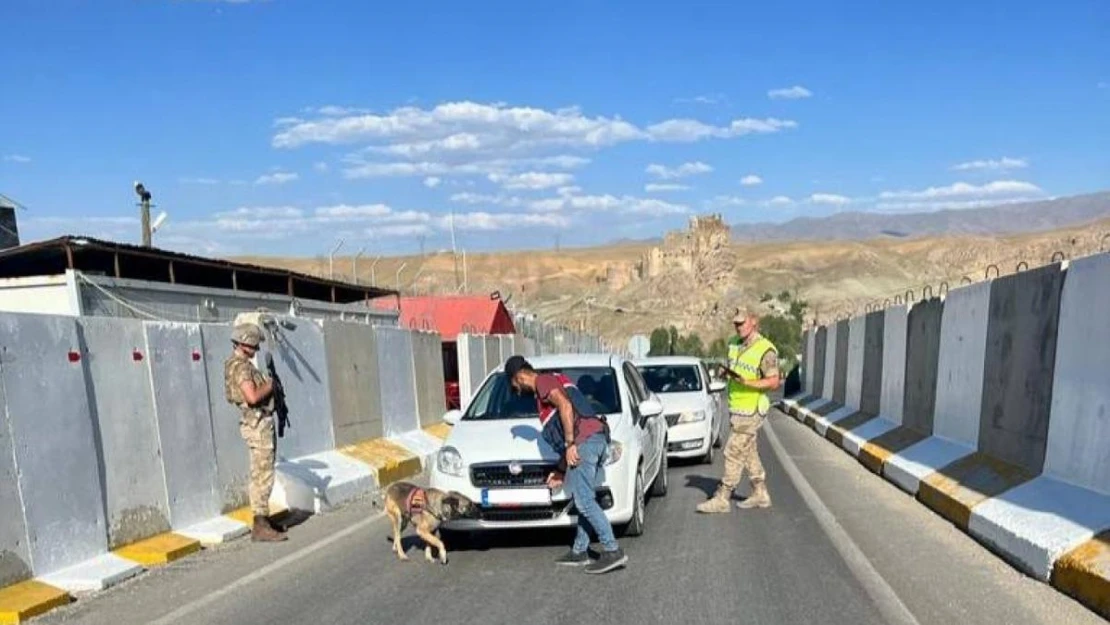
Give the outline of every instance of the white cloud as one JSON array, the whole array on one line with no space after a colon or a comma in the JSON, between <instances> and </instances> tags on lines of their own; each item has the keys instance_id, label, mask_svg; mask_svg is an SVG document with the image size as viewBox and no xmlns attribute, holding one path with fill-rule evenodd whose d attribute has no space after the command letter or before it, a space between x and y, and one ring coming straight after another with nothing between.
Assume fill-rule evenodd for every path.
<instances>
[{"instance_id":1,"label":"white cloud","mask_svg":"<svg viewBox=\"0 0 1110 625\"><path fill-rule=\"evenodd\" d=\"M473 212L453 215L454 226L457 230L486 231L532 228L545 226L556 228L565 228L571 223L568 217L555 213L502 213ZM452 216L442 216L438 222L438 226L445 231L451 228Z\"/></svg>"},{"instance_id":2,"label":"white cloud","mask_svg":"<svg viewBox=\"0 0 1110 625\"><path fill-rule=\"evenodd\" d=\"M259 185L279 185L288 183L299 179L299 175L297 173L289 172L277 172L270 174L265 174L260 176L255 180L254 184Z\"/></svg>"},{"instance_id":3,"label":"white cloud","mask_svg":"<svg viewBox=\"0 0 1110 625\"><path fill-rule=\"evenodd\" d=\"M441 178L434 176L430 176L425 178L423 182L424 186L430 188L434 188L438 187L441 183Z\"/></svg>"},{"instance_id":4,"label":"white cloud","mask_svg":"<svg viewBox=\"0 0 1110 625\"><path fill-rule=\"evenodd\" d=\"M494 159L455 164L440 162L368 162L362 156L347 156L346 162L351 166L344 171L344 176L351 179L366 178L420 176L468 176L498 174L504 174L531 168L542 167L561 169L575 169L589 163L589 159L566 155L539 158L511 159Z\"/></svg>"},{"instance_id":5,"label":"white cloud","mask_svg":"<svg viewBox=\"0 0 1110 625\"><path fill-rule=\"evenodd\" d=\"M420 223L421 224L408 224L377 226L367 228L363 231L367 236L375 238L390 237L401 237L427 235L431 233L432 229L429 225Z\"/></svg>"},{"instance_id":6,"label":"white cloud","mask_svg":"<svg viewBox=\"0 0 1110 625\"><path fill-rule=\"evenodd\" d=\"M665 192L682 191L690 189L688 185L668 183L650 183L645 185L644 190L649 193Z\"/></svg>"},{"instance_id":7,"label":"white cloud","mask_svg":"<svg viewBox=\"0 0 1110 625\"><path fill-rule=\"evenodd\" d=\"M527 203L524 199L515 196L482 194L469 192L462 192L451 195L450 200L454 202L473 205L493 205L516 208L525 206Z\"/></svg>"},{"instance_id":8,"label":"white cloud","mask_svg":"<svg viewBox=\"0 0 1110 625\"><path fill-rule=\"evenodd\" d=\"M713 207L719 207L742 206L747 205L748 201L743 198L735 196L719 195L707 203Z\"/></svg>"},{"instance_id":9,"label":"white cloud","mask_svg":"<svg viewBox=\"0 0 1110 625\"><path fill-rule=\"evenodd\" d=\"M304 212L299 208L288 206L282 207L242 207L229 211L216 213L215 216L219 218L239 218L260 219L275 218L292 219L301 218Z\"/></svg>"},{"instance_id":10,"label":"white cloud","mask_svg":"<svg viewBox=\"0 0 1110 625\"><path fill-rule=\"evenodd\" d=\"M885 191L880 194L880 199L899 199L922 200L942 198L963 198L996 197L1023 194L1039 194L1043 191L1034 184L1028 182L1011 180L1000 180L981 185L975 185L963 182L958 182L948 186L934 187L916 191L909 190Z\"/></svg>"},{"instance_id":11,"label":"white cloud","mask_svg":"<svg viewBox=\"0 0 1110 625\"><path fill-rule=\"evenodd\" d=\"M658 216L672 214L682 214L688 212L688 206L668 202L654 198L641 198L627 195L615 196L610 194L600 195L587 195L565 194L559 197L532 201L528 204L532 210L549 212L562 211L595 212L613 212L625 214L636 214Z\"/></svg>"},{"instance_id":12,"label":"white cloud","mask_svg":"<svg viewBox=\"0 0 1110 625\"><path fill-rule=\"evenodd\" d=\"M744 186L756 186L762 184L763 180L759 175L750 174L745 176L740 180L740 184Z\"/></svg>"},{"instance_id":13,"label":"white cloud","mask_svg":"<svg viewBox=\"0 0 1110 625\"><path fill-rule=\"evenodd\" d=\"M811 97L813 95L811 91L802 86L797 85L787 88L772 89L766 93L770 99L802 99Z\"/></svg>"},{"instance_id":14,"label":"white cloud","mask_svg":"<svg viewBox=\"0 0 1110 625\"><path fill-rule=\"evenodd\" d=\"M722 139L738 137L754 133L761 134L777 133L785 129L792 129L798 127L795 121L770 118L762 120L747 118L735 120L728 126L723 127L713 126L696 120L686 119L670 120L647 127L648 137L653 140L665 142L694 142L709 138L718 138Z\"/></svg>"},{"instance_id":15,"label":"white cloud","mask_svg":"<svg viewBox=\"0 0 1110 625\"><path fill-rule=\"evenodd\" d=\"M851 199L842 195L826 193L814 193L809 197L809 201L814 204L841 206L851 203Z\"/></svg>"},{"instance_id":16,"label":"white cloud","mask_svg":"<svg viewBox=\"0 0 1110 625\"><path fill-rule=\"evenodd\" d=\"M675 179L712 172L713 168L707 164L699 161L697 162L687 162L673 168L658 164L650 164L645 168L646 173L661 179Z\"/></svg>"},{"instance_id":17,"label":"white cloud","mask_svg":"<svg viewBox=\"0 0 1110 625\"><path fill-rule=\"evenodd\" d=\"M320 173L326 173L329 169L329 165L325 162L316 162L313 166L314 170Z\"/></svg>"},{"instance_id":18,"label":"white cloud","mask_svg":"<svg viewBox=\"0 0 1110 625\"><path fill-rule=\"evenodd\" d=\"M725 102L726 100L725 96L721 94L704 94L686 98L676 98L674 103L689 104L715 105Z\"/></svg>"},{"instance_id":19,"label":"white cloud","mask_svg":"<svg viewBox=\"0 0 1110 625\"><path fill-rule=\"evenodd\" d=\"M189 185L201 185L208 186L220 184L220 180L215 178L205 177L183 177L179 179L179 183Z\"/></svg>"},{"instance_id":20,"label":"white cloud","mask_svg":"<svg viewBox=\"0 0 1110 625\"><path fill-rule=\"evenodd\" d=\"M563 173L533 172L524 172L519 174L513 174L493 173L488 175L488 179L492 182L499 185L508 190L517 190L521 189L536 190L565 186L573 182L574 178L573 174Z\"/></svg>"},{"instance_id":21,"label":"white cloud","mask_svg":"<svg viewBox=\"0 0 1110 625\"><path fill-rule=\"evenodd\" d=\"M1019 196L1010 198L990 199L956 200L922 201L908 201L880 202L875 205L877 210L885 212L925 212L943 210L962 210L1009 204L1040 201L1045 200L1045 196Z\"/></svg>"},{"instance_id":22,"label":"white cloud","mask_svg":"<svg viewBox=\"0 0 1110 625\"><path fill-rule=\"evenodd\" d=\"M24 155L15 154L4 155L3 159L5 162L9 162L23 164L29 163L33 160L29 157Z\"/></svg>"},{"instance_id":23,"label":"white cloud","mask_svg":"<svg viewBox=\"0 0 1110 625\"><path fill-rule=\"evenodd\" d=\"M1028 163L1026 159L1004 157L1000 159L978 160L961 163L953 166L951 169L955 171L972 171L976 170L999 171L1022 168L1028 167Z\"/></svg>"},{"instance_id":24,"label":"white cloud","mask_svg":"<svg viewBox=\"0 0 1110 625\"><path fill-rule=\"evenodd\" d=\"M794 201L790 197L786 196L779 195L772 198L764 203L768 206L779 207L783 207L793 205Z\"/></svg>"}]
</instances>

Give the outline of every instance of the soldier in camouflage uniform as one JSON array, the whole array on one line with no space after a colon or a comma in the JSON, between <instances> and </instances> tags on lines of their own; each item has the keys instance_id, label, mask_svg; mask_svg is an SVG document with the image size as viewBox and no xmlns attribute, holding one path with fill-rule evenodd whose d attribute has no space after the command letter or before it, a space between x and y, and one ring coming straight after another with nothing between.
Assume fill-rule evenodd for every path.
<instances>
[{"instance_id":1,"label":"soldier in camouflage uniform","mask_svg":"<svg viewBox=\"0 0 1110 625\"><path fill-rule=\"evenodd\" d=\"M250 457L250 479L249 494L253 517L252 540L269 542L286 540L284 529L276 526L270 518L268 502L273 488L276 443L272 383L251 362L263 338L261 330L255 324L241 324L234 327L231 338L234 348L232 354L224 363L225 395L227 401L240 409L240 432L249 447Z\"/></svg>"},{"instance_id":2,"label":"soldier in camouflage uniform","mask_svg":"<svg viewBox=\"0 0 1110 625\"><path fill-rule=\"evenodd\" d=\"M725 462L724 474L714 495L695 509L702 513L724 513L729 511L731 497L742 476L743 470L747 469L753 488L751 496L736 505L743 509L771 507L771 501L765 485L765 472L758 453L757 442L758 433L770 409L770 402L767 393L778 388L781 382L776 347L758 332L758 315L739 309L732 320L737 334L730 341L728 347L728 366L721 369L728 380L728 395L731 431L724 450Z\"/></svg>"}]
</instances>

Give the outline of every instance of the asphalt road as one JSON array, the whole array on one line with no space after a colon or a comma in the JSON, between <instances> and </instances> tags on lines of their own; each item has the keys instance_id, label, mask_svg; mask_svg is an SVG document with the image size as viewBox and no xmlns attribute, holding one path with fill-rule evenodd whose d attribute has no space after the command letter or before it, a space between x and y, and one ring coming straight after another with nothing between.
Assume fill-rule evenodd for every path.
<instances>
[{"instance_id":1,"label":"asphalt road","mask_svg":"<svg viewBox=\"0 0 1110 625\"><path fill-rule=\"evenodd\" d=\"M387 526L370 503L358 503L293 528L290 541L276 546L239 541L161 569L34 621L91 625L238 623L394 624L399 623L641 623L878 624L883 623L1106 624L1102 619L1047 586L1022 576L962 533L788 417L776 413L760 442L775 507L716 516L697 515L692 508L712 489L721 466L672 465L670 494L649 503L645 535L621 541L631 560L627 569L597 577L551 564L569 545L569 533L493 535L486 545L452 551L449 566L426 563L414 539L409 539L411 562L399 563L390 552Z\"/></svg>"}]
</instances>

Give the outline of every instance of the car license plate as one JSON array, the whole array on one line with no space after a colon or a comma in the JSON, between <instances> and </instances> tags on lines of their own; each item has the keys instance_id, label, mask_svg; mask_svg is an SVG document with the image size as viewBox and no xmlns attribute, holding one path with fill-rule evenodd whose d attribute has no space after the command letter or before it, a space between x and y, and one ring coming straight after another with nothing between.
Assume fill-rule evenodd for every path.
<instances>
[{"instance_id":1,"label":"car license plate","mask_svg":"<svg viewBox=\"0 0 1110 625\"><path fill-rule=\"evenodd\" d=\"M550 506L552 501L549 489L511 489L501 490L481 489L481 505L485 507L510 507L533 506Z\"/></svg>"}]
</instances>

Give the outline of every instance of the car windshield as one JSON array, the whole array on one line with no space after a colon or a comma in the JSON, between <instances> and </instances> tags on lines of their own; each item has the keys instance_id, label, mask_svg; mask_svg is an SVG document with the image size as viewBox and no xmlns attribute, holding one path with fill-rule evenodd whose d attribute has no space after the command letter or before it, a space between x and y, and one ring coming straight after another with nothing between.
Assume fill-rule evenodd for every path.
<instances>
[{"instance_id":1,"label":"car windshield","mask_svg":"<svg viewBox=\"0 0 1110 625\"><path fill-rule=\"evenodd\" d=\"M647 386L651 391L659 394L672 393L694 392L702 390L702 385L695 365L650 365L638 367Z\"/></svg>"},{"instance_id":2,"label":"car windshield","mask_svg":"<svg viewBox=\"0 0 1110 625\"><path fill-rule=\"evenodd\" d=\"M537 407L535 395L531 393L516 394L503 373L499 372L489 378L472 401L462 418L464 420L487 420L533 418L538 417ZM567 376L589 400L598 414L613 414L621 412L621 404L615 371L610 367L579 367L554 370L550 369L536 369L540 373L551 373L558 372Z\"/></svg>"}]
</instances>

